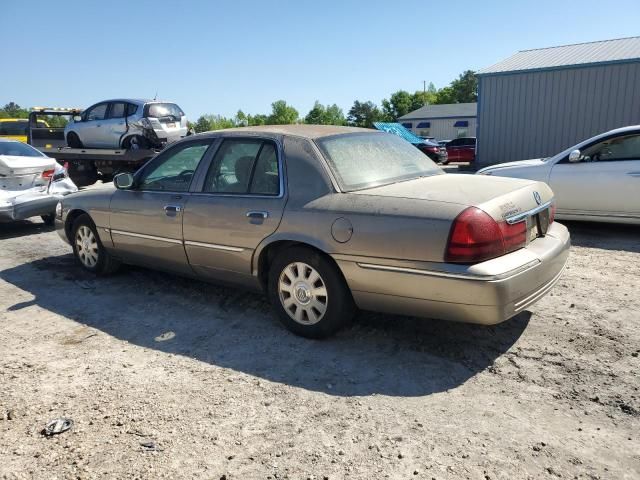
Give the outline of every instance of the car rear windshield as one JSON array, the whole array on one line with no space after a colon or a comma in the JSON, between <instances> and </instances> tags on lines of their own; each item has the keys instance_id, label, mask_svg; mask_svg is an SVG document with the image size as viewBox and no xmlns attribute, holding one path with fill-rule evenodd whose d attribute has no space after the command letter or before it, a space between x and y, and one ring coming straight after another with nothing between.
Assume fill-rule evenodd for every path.
<instances>
[{"instance_id":1,"label":"car rear windshield","mask_svg":"<svg viewBox=\"0 0 640 480\"><path fill-rule=\"evenodd\" d=\"M357 133L320 138L316 142L327 160L343 191L351 191L403 181L425 176L429 176L443 173L441 169L427 156L407 141L393 134L381 133Z\"/></svg>"},{"instance_id":2,"label":"car rear windshield","mask_svg":"<svg viewBox=\"0 0 640 480\"><path fill-rule=\"evenodd\" d=\"M184 116L184 112L180 108L180 107L173 103L154 103L146 105L146 110L145 117L159 118L168 117L172 117L177 120Z\"/></svg>"},{"instance_id":3,"label":"car rear windshield","mask_svg":"<svg viewBox=\"0 0 640 480\"><path fill-rule=\"evenodd\" d=\"M29 157L41 157L45 156L41 152L30 146L21 142L14 142L0 141L0 155L24 156Z\"/></svg>"}]
</instances>

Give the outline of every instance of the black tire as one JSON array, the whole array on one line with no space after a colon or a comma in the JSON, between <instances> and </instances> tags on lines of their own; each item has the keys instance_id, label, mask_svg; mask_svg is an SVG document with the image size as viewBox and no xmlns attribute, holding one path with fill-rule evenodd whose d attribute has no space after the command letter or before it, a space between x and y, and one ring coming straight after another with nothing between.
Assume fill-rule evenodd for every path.
<instances>
[{"instance_id":1,"label":"black tire","mask_svg":"<svg viewBox=\"0 0 640 480\"><path fill-rule=\"evenodd\" d=\"M53 214L42 215L41 218L46 226L53 226L55 223L55 213L51 213Z\"/></svg>"},{"instance_id":2,"label":"black tire","mask_svg":"<svg viewBox=\"0 0 640 480\"><path fill-rule=\"evenodd\" d=\"M150 143L147 138L139 135L134 135L127 138L123 141L123 148L127 150L150 149Z\"/></svg>"},{"instance_id":3,"label":"black tire","mask_svg":"<svg viewBox=\"0 0 640 480\"><path fill-rule=\"evenodd\" d=\"M82 214L73 222L71 240L74 256L80 265L86 270L99 275L106 275L115 272L120 266L120 262L115 259L106 251L99 238L95 224L87 214ZM93 235L95 242L90 243L96 246L90 250L95 253L97 260L93 263L85 261L82 257L82 242L79 236L81 233L81 229L88 229Z\"/></svg>"},{"instance_id":4,"label":"black tire","mask_svg":"<svg viewBox=\"0 0 640 480\"><path fill-rule=\"evenodd\" d=\"M69 147L74 148L83 148L83 145L78 136L75 132L69 132L67 136L67 143Z\"/></svg>"},{"instance_id":5,"label":"black tire","mask_svg":"<svg viewBox=\"0 0 640 480\"><path fill-rule=\"evenodd\" d=\"M340 271L324 254L310 248L302 247L290 247L279 253L269 267L267 288L269 299L280 320L287 329L300 336L318 339L328 337L349 323L355 314L356 308L350 291ZM284 270L294 263L302 263L319 273L320 281L309 288L315 290L318 285L324 286L326 293L324 300L326 307L325 311L315 323L307 323L315 321L305 314L307 322L295 320L287 311L281 298L281 292L279 287L281 276L285 275ZM311 303L318 299L322 301L322 295L317 296L311 295L306 306L299 304L297 295L294 291L295 286L291 284L292 294L287 294L291 299L290 311L294 316L298 308L306 309L315 308Z\"/></svg>"}]
</instances>

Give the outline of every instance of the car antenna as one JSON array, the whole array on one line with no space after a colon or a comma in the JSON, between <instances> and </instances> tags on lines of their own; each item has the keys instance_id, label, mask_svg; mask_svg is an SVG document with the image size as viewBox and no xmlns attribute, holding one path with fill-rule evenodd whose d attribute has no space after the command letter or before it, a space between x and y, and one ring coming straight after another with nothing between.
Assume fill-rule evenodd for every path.
<instances>
[{"instance_id":1,"label":"car antenna","mask_svg":"<svg viewBox=\"0 0 640 480\"><path fill-rule=\"evenodd\" d=\"M153 99L155 102L157 99L157 92L158 94L157 90Z\"/></svg>"}]
</instances>

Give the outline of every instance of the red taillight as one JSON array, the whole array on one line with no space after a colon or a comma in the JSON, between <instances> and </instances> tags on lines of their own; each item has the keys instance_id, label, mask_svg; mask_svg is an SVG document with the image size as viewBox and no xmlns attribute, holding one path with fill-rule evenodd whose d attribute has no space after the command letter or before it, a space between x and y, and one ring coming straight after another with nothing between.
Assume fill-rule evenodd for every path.
<instances>
[{"instance_id":1,"label":"red taillight","mask_svg":"<svg viewBox=\"0 0 640 480\"><path fill-rule=\"evenodd\" d=\"M463 263L473 263L497 257L521 248L525 246L527 230L525 221L514 224L503 222L498 223L492 217L482 210L476 207L469 207L457 216L452 226L447 247L445 258L446 262Z\"/></svg>"},{"instance_id":2,"label":"red taillight","mask_svg":"<svg viewBox=\"0 0 640 480\"><path fill-rule=\"evenodd\" d=\"M52 169L51 170L47 170L43 171L42 176L43 178L47 179L51 179L53 176L56 170Z\"/></svg>"}]
</instances>

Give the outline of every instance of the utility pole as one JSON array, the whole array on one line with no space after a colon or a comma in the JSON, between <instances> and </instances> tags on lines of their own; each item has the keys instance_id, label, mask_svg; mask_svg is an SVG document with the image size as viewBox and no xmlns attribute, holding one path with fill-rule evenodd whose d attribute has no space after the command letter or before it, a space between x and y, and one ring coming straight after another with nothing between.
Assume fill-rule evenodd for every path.
<instances>
[{"instance_id":1,"label":"utility pole","mask_svg":"<svg viewBox=\"0 0 640 480\"><path fill-rule=\"evenodd\" d=\"M425 106L427 104L426 95L426 80L423 80L423 100Z\"/></svg>"}]
</instances>

